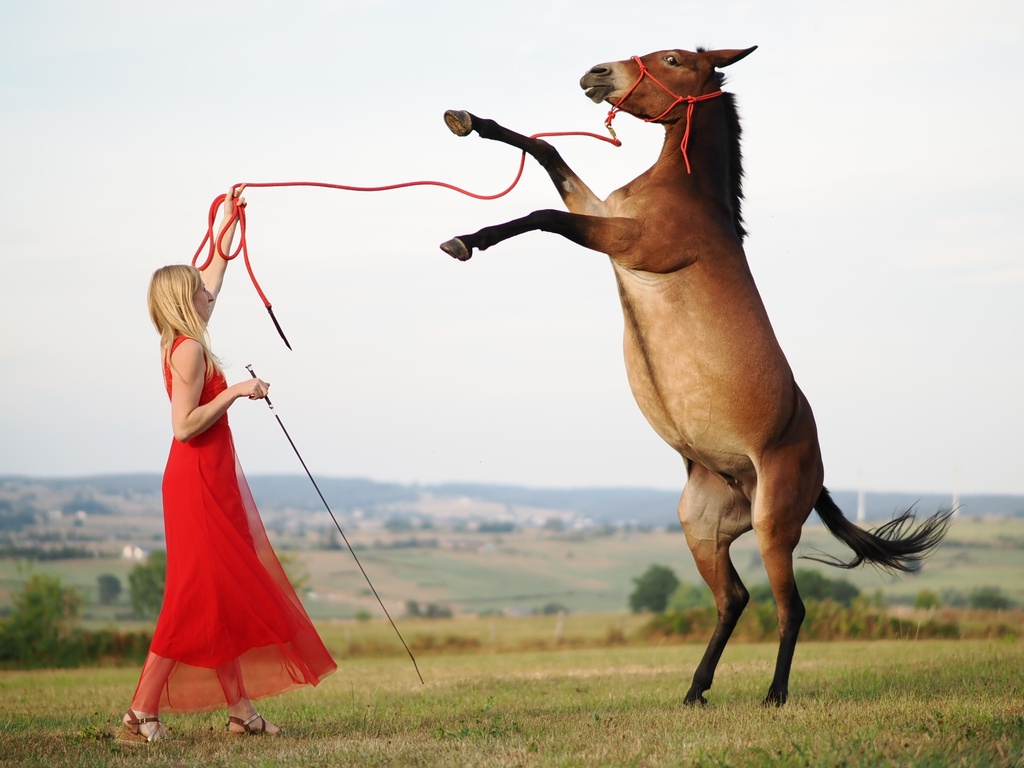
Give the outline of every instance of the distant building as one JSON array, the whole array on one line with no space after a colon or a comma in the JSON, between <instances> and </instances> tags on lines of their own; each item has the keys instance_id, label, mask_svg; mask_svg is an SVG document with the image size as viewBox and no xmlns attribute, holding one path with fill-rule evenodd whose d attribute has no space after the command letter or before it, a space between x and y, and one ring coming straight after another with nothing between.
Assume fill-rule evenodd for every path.
<instances>
[{"instance_id":1,"label":"distant building","mask_svg":"<svg viewBox=\"0 0 1024 768\"><path fill-rule=\"evenodd\" d=\"M124 559L136 561L141 561L145 559L147 555L147 553L137 546L133 545L126 545L122 551L122 558Z\"/></svg>"}]
</instances>

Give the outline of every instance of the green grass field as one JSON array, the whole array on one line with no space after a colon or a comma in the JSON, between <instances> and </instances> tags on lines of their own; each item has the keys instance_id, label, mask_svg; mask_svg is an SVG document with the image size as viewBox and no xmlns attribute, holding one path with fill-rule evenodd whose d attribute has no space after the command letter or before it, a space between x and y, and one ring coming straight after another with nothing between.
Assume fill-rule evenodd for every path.
<instances>
[{"instance_id":1,"label":"green grass field","mask_svg":"<svg viewBox=\"0 0 1024 768\"><path fill-rule=\"evenodd\" d=\"M704 645L620 646L550 651L420 654L417 660L427 682L421 686L408 659L402 656L339 658L340 670L316 689L304 689L262 702L263 713L288 729L284 737L255 739L226 735L223 714L167 717L174 740L154 745L128 745L113 738L138 676L135 667L33 672L0 672L0 764L12 766L501 766L942 766L1018 766L1024 764L1024 641L879 641L870 643L804 643L798 646L788 705L779 709L758 706L770 680L775 644L730 644L705 708L685 708L680 702ZM542 641L551 630L551 619L514 626L519 620L498 620L500 635ZM325 626L325 637L332 648L349 633L386 636L390 629L377 622Z\"/></svg>"},{"instance_id":2,"label":"green grass field","mask_svg":"<svg viewBox=\"0 0 1024 768\"><path fill-rule=\"evenodd\" d=\"M681 532L623 532L605 536L529 531L495 534L417 532L421 538L437 538L447 546L394 548L374 547L374 543L391 544L410 535L354 531L349 540L360 546L359 557L391 613L401 615L407 600L444 604L463 614L508 610L531 611L556 602L574 613L625 611L634 580L653 563L670 566L683 581L701 583ZM806 560L796 560L796 567L818 569L830 577L850 580L867 595L879 591L885 600L911 602L920 590L968 592L980 586L996 586L1019 605L1024 605L1024 519L957 519L942 545L920 573L896 579L868 567L846 572ZM19 590L30 573L52 573L81 590L88 601L83 612L88 626L107 625L128 613L127 576L133 563L117 558L91 558L31 563L0 558L0 609L10 605L11 594ZM275 545L307 575L311 593L303 599L311 616L322 620L348 618L363 610L376 617L382 614L348 550L302 549L302 540L275 540ZM767 581L753 533L740 538L732 548L733 561L748 587ZM807 525L796 553L812 555L820 551L848 559L849 555L820 525ZM99 606L96 601L96 577L111 572L124 582L125 592L117 606Z\"/></svg>"}]
</instances>

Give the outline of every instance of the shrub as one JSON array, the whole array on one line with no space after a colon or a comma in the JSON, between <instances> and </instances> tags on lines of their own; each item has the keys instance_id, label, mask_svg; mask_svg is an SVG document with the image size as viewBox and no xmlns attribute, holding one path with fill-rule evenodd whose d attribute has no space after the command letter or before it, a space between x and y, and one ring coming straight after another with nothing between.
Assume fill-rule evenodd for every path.
<instances>
[{"instance_id":1,"label":"shrub","mask_svg":"<svg viewBox=\"0 0 1024 768\"><path fill-rule=\"evenodd\" d=\"M807 613L800 631L801 640L895 639L908 637L923 638L956 638L961 636L960 627L954 619L933 616L922 622L901 620L864 598L858 598L849 606L843 606L830 599L806 601ZM708 640L717 623L717 611L713 608L693 608L652 617L640 633L649 639ZM742 615L733 633L733 638L753 642L765 641L777 637L778 627L774 604L750 602Z\"/></svg>"},{"instance_id":2,"label":"shrub","mask_svg":"<svg viewBox=\"0 0 1024 768\"><path fill-rule=\"evenodd\" d=\"M860 594L859 588L844 579L833 579L826 576L817 570L807 569L796 569L794 574L798 590L801 597L805 602L814 601L831 600L843 606L849 606ZM750 599L756 602L774 601L774 597L769 584L763 583L754 586L749 589Z\"/></svg>"},{"instance_id":3,"label":"shrub","mask_svg":"<svg viewBox=\"0 0 1024 768\"><path fill-rule=\"evenodd\" d=\"M102 605L111 605L116 603L122 591L122 584L119 578L113 574L105 573L97 577L99 601Z\"/></svg>"},{"instance_id":4,"label":"shrub","mask_svg":"<svg viewBox=\"0 0 1024 768\"><path fill-rule=\"evenodd\" d=\"M1012 601L1003 592L1001 588L994 586L984 586L972 590L968 597L968 604L970 608L986 610L1004 610L1009 609L1012 605Z\"/></svg>"},{"instance_id":5,"label":"shrub","mask_svg":"<svg viewBox=\"0 0 1024 768\"><path fill-rule=\"evenodd\" d=\"M129 574L130 598L133 612L139 617L148 618L156 616L159 612L163 601L166 573L166 551L155 551L150 554L145 562L135 566Z\"/></svg>"},{"instance_id":6,"label":"shrub","mask_svg":"<svg viewBox=\"0 0 1024 768\"><path fill-rule=\"evenodd\" d=\"M699 607L708 607L714 605L714 598L709 588L704 584L695 585L688 582L681 582L676 589L670 596L667 607L667 611L679 611Z\"/></svg>"},{"instance_id":7,"label":"shrub","mask_svg":"<svg viewBox=\"0 0 1024 768\"><path fill-rule=\"evenodd\" d=\"M10 616L0 627L0 659L22 665L45 666L58 664L61 660L63 642L70 634L77 619L81 605L81 595L73 588L65 587L58 577L42 574L38 574L31 577L20 594L13 596L14 607Z\"/></svg>"}]
</instances>

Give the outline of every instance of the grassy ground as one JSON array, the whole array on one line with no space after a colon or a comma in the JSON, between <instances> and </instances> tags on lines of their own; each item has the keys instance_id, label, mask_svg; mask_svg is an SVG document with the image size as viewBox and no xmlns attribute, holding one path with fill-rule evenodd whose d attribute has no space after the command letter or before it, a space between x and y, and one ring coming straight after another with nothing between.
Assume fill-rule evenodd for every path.
<instances>
[{"instance_id":1,"label":"grassy ground","mask_svg":"<svg viewBox=\"0 0 1024 768\"><path fill-rule=\"evenodd\" d=\"M686 708L680 703L702 645L632 646L531 652L419 654L418 661L427 683L421 686L409 662L401 657L338 658L342 669L316 689L300 690L262 703L263 712L289 730L283 738L245 739L224 734L224 714L168 717L174 741L153 745L127 745L112 738L137 677L137 668L115 668L38 672L0 672L0 764L14 766L179 766L681 766L1018 766L1024 764L1024 641L901 641L865 643L803 643L796 652L789 703L780 710L759 707L774 665L775 644L734 644L726 651L706 708ZM509 621L498 632L545 635L550 625L512 629Z\"/></svg>"}]
</instances>

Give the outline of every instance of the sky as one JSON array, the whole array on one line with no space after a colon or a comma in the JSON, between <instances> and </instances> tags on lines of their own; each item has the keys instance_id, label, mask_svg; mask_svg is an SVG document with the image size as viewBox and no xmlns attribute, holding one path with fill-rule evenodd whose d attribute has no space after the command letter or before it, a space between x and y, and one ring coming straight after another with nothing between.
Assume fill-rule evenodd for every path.
<instances>
[{"instance_id":1,"label":"sky","mask_svg":"<svg viewBox=\"0 0 1024 768\"><path fill-rule=\"evenodd\" d=\"M212 200L234 183L304 181L370 186L430 178L489 195L507 187L520 155L505 145L452 135L441 120L444 109L466 109L522 132L601 131L607 108L589 102L577 81L594 64L668 48L759 48L726 72L743 120L748 260L783 348L814 410L830 488L886 491L1024 494L1024 314L1024 236L1021 225L1024 5L1013 0L696 2L522 0L516 3L315 0L151 3L133 0L0 3L0 387L0 473L49 477L162 471L170 442L170 415L144 294L154 268L193 259ZM430 186L371 194L316 188L249 189L246 193L251 264L294 349L283 347L240 262L233 263L209 332L231 382L247 377L246 363L271 384L273 405L314 475L416 483L479 482L551 487L627 486L681 489L686 479L681 460L648 426L629 393L622 358L622 319L609 259L542 232L522 235L459 264L437 248L445 239L562 203L544 173L531 161L518 188L489 203ZM622 115L615 121L622 148L579 137L552 139L570 165L602 198L655 162L662 129ZM266 405L239 400L229 413L240 458L247 473L301 473L303 469Z\"/></svg>"}]
</instances>

